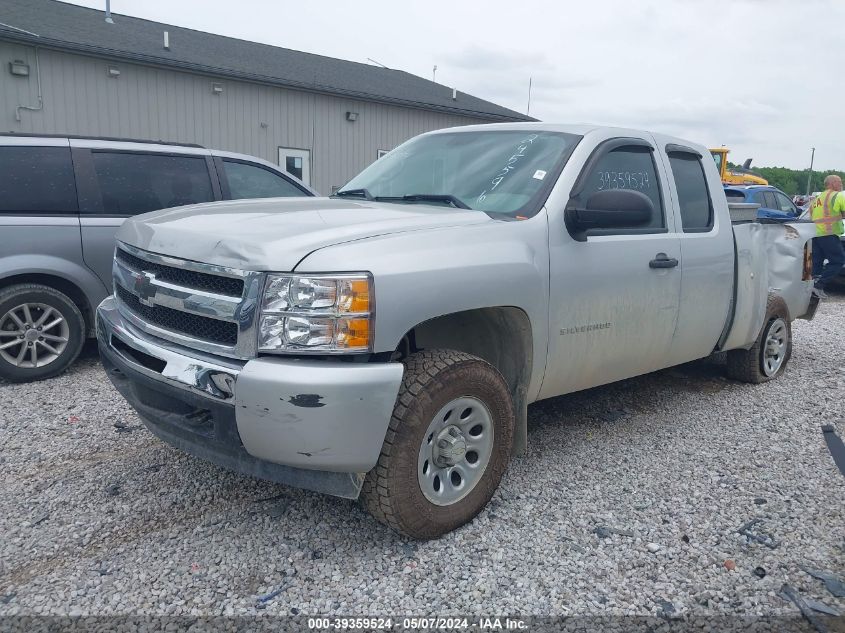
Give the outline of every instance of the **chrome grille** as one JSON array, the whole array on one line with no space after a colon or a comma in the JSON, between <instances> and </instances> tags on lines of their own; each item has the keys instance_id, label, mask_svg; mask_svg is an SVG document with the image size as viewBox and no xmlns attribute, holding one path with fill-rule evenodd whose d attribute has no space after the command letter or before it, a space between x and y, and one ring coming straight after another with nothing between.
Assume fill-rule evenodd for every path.
<instances>
[{"instance_id":1,"label":"chrome grille","mask_svg":"<svg viewBox=\"0 0 845 633\"><path fill-rule=\"evenodd\" d=\"M238 297L242 296L244 284L242 279L230 278L168 266L146 261L121 249L117 249L115 255L118 260L134 270L141 270L155 274L157 278L174 284L196 289L219 293L227 296Z\"/></svg>"},{"instance_id":2,"label":"chrome grille","mask_svg":"<svg viewBox=\"0 0 845 633\"><path fill-rule=\"evenodd\" d=\"M255 315L263 274L255 273L179 259L146 251L118 242L113 267L115 293L120 311L130 323L149 334L199 350L236 358L250 358L256 355Z\"/></svg>"},{"instance_id":3,"label":"chrome grille","mask_svg":"<svg viewBox=\"0 0 845 633\"><path fill-rule=\"evenodd\" d=\"M144 306L137 297L122 287L117 286L115 290L117 297L133 312L150 324L189 336L214 342L222 345L233 346L237 343L237 324L191 314L163 306Z\"/></svg>"}]
</instances>

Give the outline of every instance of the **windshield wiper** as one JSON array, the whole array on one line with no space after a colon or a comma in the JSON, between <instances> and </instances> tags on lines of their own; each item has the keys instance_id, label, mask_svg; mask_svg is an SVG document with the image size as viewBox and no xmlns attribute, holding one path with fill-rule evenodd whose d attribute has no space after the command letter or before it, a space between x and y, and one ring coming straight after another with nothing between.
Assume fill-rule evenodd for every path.
<instances>
[{"instance_id":1,"label":"windshield wiper","mask_svg":"<svg viewBox=\"0 0 845 633\"><path fill-rule=\"evenodd\" d=\"M448 203L457 208L464 209L472 209L468 205L454 195L448 194L408 194L408 195L393 197L376 197L375 201L407 201L411 202L420 201L424 201L443 202Z\"/></svg>"},{"instance_id":2,"label":"windshield wiper","mask_svg":"<svg viewBox=\"0 0 845 633\"><path fill-rule=\"evenodd\" d=\"M332 197L336 197L355 196L362 197L367 200L370 201L376 200L375 199L366 188L358 188L356 189L351 189L339 191L335 193Z\"/></svg>"}]
</instances>

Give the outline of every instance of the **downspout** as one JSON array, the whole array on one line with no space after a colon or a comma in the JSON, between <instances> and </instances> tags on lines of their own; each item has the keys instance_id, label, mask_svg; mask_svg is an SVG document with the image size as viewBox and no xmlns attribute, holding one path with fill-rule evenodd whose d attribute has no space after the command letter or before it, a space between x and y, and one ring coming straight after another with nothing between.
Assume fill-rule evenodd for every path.
<instances>
[{"instance_id":1,"label":"downspout","mask_svg":"<svg viewBox=\"0 0 845 633\"><path fill-rule=\"evenodd\" d=\"M15 109L15 120L21 122L22 120L20 111L23 109L31 111L41 111L43 107L42 86L40 72L39 51L38 46L34 47L35 53L36 72L37 84L37 94L38 102L37 106L29 105L18 105Z\"/></svg>"}]
</instances>

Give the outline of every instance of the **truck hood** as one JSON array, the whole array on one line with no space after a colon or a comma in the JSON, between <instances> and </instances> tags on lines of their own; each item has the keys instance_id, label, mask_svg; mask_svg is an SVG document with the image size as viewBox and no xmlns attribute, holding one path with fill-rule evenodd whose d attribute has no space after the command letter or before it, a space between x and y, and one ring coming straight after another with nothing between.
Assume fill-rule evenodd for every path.
<instances>
[{"instance_id":1,"label":"truck hood","mask_svg":"<svg viewBox=\"0 0 845 633\"><path fill-rule=\"evenodd\" d=\"M437 228L455 227L494 221L482 212L458 209L438 205L396 204L324 198L274 198L206 203L156 211L128 219L117 232L117 239L132 246L165 255L196 261L252 271L290 271L308 254L323 247L375 236Z\"/></svg>"}]
</instances>

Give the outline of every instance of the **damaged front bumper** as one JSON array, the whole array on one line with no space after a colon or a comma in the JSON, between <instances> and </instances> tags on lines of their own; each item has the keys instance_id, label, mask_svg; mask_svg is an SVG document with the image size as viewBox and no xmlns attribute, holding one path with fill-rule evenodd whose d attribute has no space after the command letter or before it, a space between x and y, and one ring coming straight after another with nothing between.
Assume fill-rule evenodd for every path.
<instances>
[{"instance_id":1,"label":"damaged front bumper","mask_svg":"<svg viewBox=\"0 0 845 633\"><path fill-rule=\"evenodd\" d=\"M364 474L374 466L380 453L403 374L401 363L373 363L329 362L271 357L241 362L209 355L155 339L136 330L122 317L112 296L108 298L97 309L97 333L100 353L109 378L155 435L184 451L236 471L280 483L349 498L358 497Z\"/></svg>"}]
</instances>

